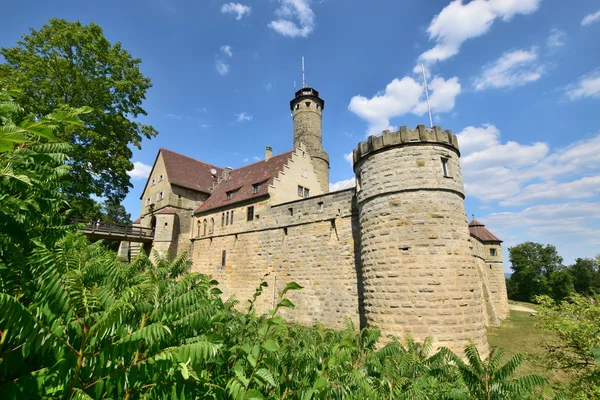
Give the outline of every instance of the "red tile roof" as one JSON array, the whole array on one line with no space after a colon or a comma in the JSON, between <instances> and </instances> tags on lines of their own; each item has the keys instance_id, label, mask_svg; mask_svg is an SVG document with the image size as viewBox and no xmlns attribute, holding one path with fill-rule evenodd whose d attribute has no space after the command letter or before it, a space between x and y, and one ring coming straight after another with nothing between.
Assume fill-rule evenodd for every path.
<instances>
[{"instance_id":1,"label":"red tile roof","mask_svg":"<svg viewBox=\"0 0 600 400\"><path fill-rule=\"evenodd\" d=\"M196 209L196 212L204 212L216 208L237 203L253 198L263 196L268 194L268 186L272 184L274 179L283 168L290 158L293 150L270 158L268 161L262 161L231 171L228 178L221 181L215 188L208 199ZM227 200L227 192L238 190L232 196L230 200ZM253 185L261 183L257 193L254 193Z\"/></svg>"},{"instance_id":2,"label":"red tile roof","mask_svg":"<svg viewBox=\"0 0 600 400\"><path fill-rule=\"evenodd\" d=\"M489 230L485 228L485 225L474 219L469 223L469 229L471 236L476 238L483 242L503 242L499 238L492 234Z\"/></svg>"},{"instance_id":3,"label":"red tile roof","mask_svg":"<svg viewBox=\"0 0 600 400\"><path fill-rule=\"evenodd\" d=\"M210 193L213 183L213 179L211 169L217 170L216 176L220 177L223 169L183 155L161 148L160 151L162 154L168 179L171 184L206 193Z\"/></svg>"},{"instance_id":4,"label":"red tile roof","mask_svg":"<svg viewBox=\"0 0 600 400\"><path fill-rule=\"evenodd\" d=\"M141 223L141 218L137 218L136 220L131 223L133 224L137 224Z\"/></svg>"}]
</instances>

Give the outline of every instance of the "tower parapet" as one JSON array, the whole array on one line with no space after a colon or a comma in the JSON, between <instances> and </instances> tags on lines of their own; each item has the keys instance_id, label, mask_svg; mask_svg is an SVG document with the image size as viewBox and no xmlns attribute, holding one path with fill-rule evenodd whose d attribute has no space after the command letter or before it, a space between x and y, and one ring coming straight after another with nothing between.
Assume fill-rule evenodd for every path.
<instances>
[{"instance_id":1,"label":"tower parapet","mask_svg":"<svg viewBox=\"0 0 600 400\"><path fill-rule=\"evenodd\" d=\"M422 124L413 130L403 127L397 132L386 131L380 136L373 136L354 149L354 169L357 180L357 203L359 216L361 265L364 284L364 305L367 324L379 327L384 335L411 336L418 341L432 335L435 345L448 347L460 353L471 339L483 355L488 353L483 307L483 300L476 270L472 260L464 203L464 189L460 167L458 142L455 135L438 127L427 129Z\"/></svg>"}]
</instances>

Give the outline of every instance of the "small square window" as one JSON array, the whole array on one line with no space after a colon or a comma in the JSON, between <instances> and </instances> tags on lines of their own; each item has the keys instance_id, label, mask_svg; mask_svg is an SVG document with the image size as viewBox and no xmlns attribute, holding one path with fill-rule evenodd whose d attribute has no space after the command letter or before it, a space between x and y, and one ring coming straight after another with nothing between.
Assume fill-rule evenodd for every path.
<instances>
[{"instance_id":1,"label":"small square window","mask_svg":"<svg viewBox=\"0 0 600 400\"><path fill-rule=\"evenodd\" d=\"M494 248L490 248L490 256L496 256L497 254L497 250Z\"/></svg>"},{"instance_id":2,"label":"small square window","mask_svg":"<svg viewBox=\"0 0 600 400\"><path fill-rule=\"evenodd\" d=\"M247 221L252 221L254 218L254 206L251 206L247 207Z\"/></svg>"}]
</instances>

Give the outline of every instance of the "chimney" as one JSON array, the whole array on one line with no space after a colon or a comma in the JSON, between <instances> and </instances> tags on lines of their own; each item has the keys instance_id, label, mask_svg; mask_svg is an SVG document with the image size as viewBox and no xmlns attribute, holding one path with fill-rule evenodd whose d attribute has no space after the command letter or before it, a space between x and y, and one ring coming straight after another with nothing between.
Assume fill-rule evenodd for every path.
<instances>
[{"instance_id":1,"label":"chimney","mask_svg":"<svg viewBox=\"0 0 600 400\"><path fill-rule=\"evenodd\" d=\"M230 167L226 167L222 172L222 179L227 179L229 175L229 174L232 170L232 168Z\"/></svg>"},{"instance_id":2,"label":"chimney","mask_svg":"<svg viewBox=\"0 0 600 400\"><path fill-rule=\"evenodd\" d=\"M268 161L272 156L272 147L270 146L266 146L265 159L265 161Z\"/></svg>"}]
</instances>

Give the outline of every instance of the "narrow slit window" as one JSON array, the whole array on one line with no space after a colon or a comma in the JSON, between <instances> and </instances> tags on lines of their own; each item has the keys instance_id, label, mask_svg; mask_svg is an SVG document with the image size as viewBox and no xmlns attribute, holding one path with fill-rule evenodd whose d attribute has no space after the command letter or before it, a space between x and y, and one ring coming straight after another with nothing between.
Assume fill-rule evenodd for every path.
<instances>
[{"instance_id":1,"label":"narrow slit window","mask_svg":"<svg viewBox=\"0 0 600 400\"><path fill-rule=\"evenodd\" d=\"M223 227L225 223L225 213L222 213L222 217L221 226Z\"/></svg>"},{"instance_id":2,"label":"narrow slit window","mask_svg":"<svg viewBox=\"0 0 600 400\"><path fill-rule=\"evenodd\" d=\"M230 223L233 224L234 220L234 210L232 210L231 213L230 219Z\"/></svg>"},{"instance_id":3,"label":"narrow slit window","mask_svg":"<svg viewBox=\"0 0 600 400\"><path fill-rule=\"evenodd\" d=\"M292 207L288 209L290 216L293 216L294 215L294 211L293 207Z\"/></svg>"},{"instance_id":4,"label":"narrow slit window","mask_svg":"<svg viewBox=\"0 0 600 400\"><path fill-rule=\"evenodd\" d=\"M254 218L254 206L249 206L247 209L247 221L252 221Z\"/></svg>"},{"instance_id":5,"label":"narrow slit window","mask_svg":"<svg viewBox=\"0 0 600 400\"><path fill-rule=\"evenodd\" d=\"M229 212L227 212L226 215L226 225L229 225Z\"/></svg>"},{"instance_id":6,"label":"narrow slit window","mask_svg":"<svg viewBox=\"0 0 600 400\"><path fill-rule=\"evenodd\" d=\"M445 177L450 177L448 169L448 158L441 158L442 168L444 178Z\"/></svg>"},{"instance_id":7,"label":"narrow slit window","mask_svg":"<svg viewBox=\"0 0 600 400\"><path fill-rule=\"evenodd\" d=\"M222 250L222 257L221 264L222 266L226 266L226 257L227 253L226 250Z\"/></svg>"},{"instance_id":8,"label":"narrow slit window","mask_svg":"<svg viewBox=\"0 0 600 400\"><path fill-rule=\"evenodd\" d=\"M211 235L214 231L214 218L211 218L210 223L209 232Z\"/></svg>"}]
</instances>

